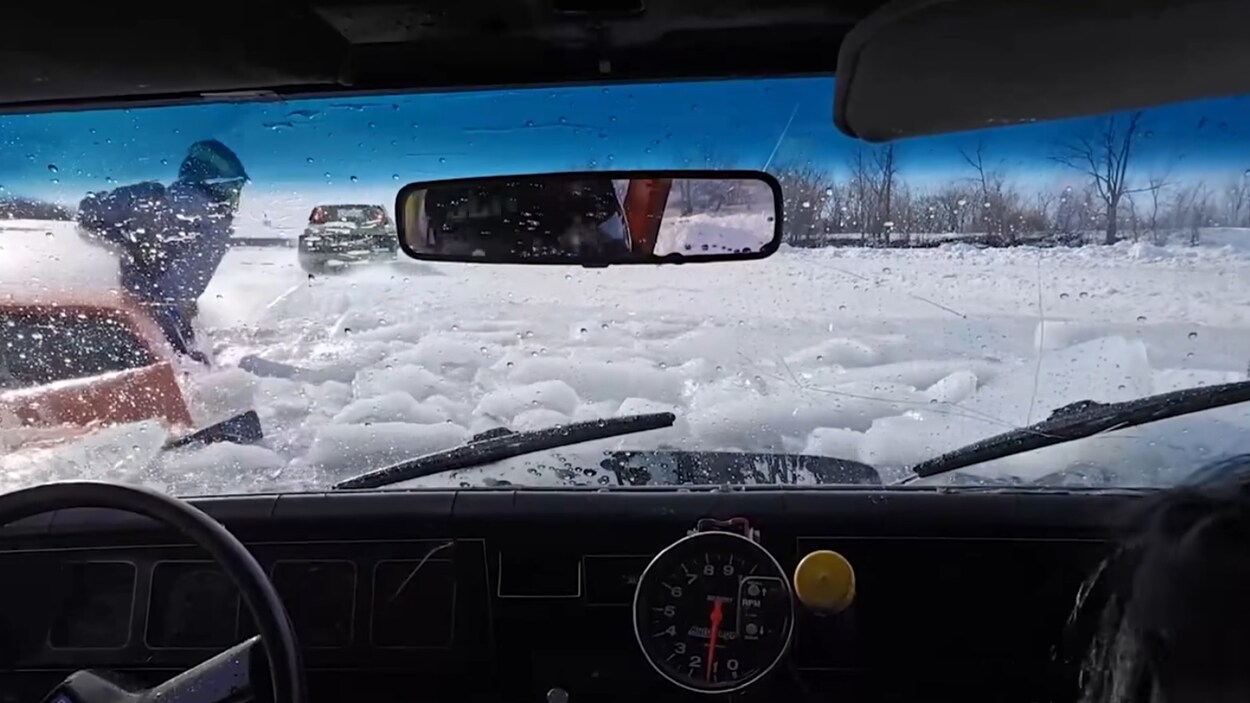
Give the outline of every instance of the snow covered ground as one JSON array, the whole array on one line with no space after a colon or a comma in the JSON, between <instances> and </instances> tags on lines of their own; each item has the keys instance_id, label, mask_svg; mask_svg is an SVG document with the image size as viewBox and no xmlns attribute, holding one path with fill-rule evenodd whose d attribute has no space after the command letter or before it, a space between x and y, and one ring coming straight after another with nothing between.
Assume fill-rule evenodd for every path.
<instances>
[{"instance_id":1,"label":"snow covered ground","mask_svg":"<svg viewBox=\"0 0 1250 703\"><path fill-rule=\"evenodd\" d=\"M184 493L307 488L459 442L489 427L533 428L582 419L667 409L680 417L674 428L579 447L568 456L618 447L793 451L860 459L881 468L887 480L903 476L908 465L973 440L1044 418L1053 408L1078 400L1123 400L1161 391L1245 378L1250 356L1250 231L1208 231L1200 247L1133 244L1075 249L975 249L961 244L926 250L784 250L768 260L732 264L586 269L395 262L312 279L300 270L290 249L234 249L201 302L204 337L215 349L220 369L187 377L187 389L202 423L251 407L259 411L269 439L261 447L214 446L149 460L164 434L150 426L116 428L54 452L0 458L1 488L71 475L141 481ZM1121 486L1169 481L1203 461L1250 449L1250 406L1237 406L1096 437L977 467L979 474L1033 478L1068 466L1088 464L1112 469ZM109 284L109 258L83 252L71 231L38 228L3 232L0 242L0 291ZM422 480L423 485L478 485L491 478L530 486L563 480L538 468L542 457ZM260 378L231 366L247 353L304 367L312 372L296 379Z\"/></svg>"}]
</instances>

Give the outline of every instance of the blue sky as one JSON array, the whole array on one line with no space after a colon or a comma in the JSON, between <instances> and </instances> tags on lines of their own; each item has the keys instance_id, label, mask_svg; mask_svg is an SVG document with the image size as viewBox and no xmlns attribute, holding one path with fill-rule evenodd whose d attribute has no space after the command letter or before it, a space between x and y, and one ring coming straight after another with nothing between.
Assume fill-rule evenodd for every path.
<instances>
[{"instance_id":1,"label":"blue sky","mask_svg":"<svg viewBox=\"0 0 1250 703\"><path fill-rule=\"evenodd\" d=\"M0 184L6 192L72 200L86 190L145 179L170 180L187 145L200 138L217 137L237 150L256 182L283 188L385 187L431 178L589 168L736 166L745 169L803 161L838 172L857 143L841 135L832 124L833 78L800 78L431 94L259 103L207 104L177 107L61 113L0 117L0 142L11 157L0 164ZM1250 167L1250 102L1240 97L1180 104L1147 112L1138 164L1140 174L1158 171L1218 178L1238 177ZM1019 182L1077 180L1080 176L1053 163L1056 143L1089 128L1090 120L1070 120L903 141L896 147L903 177L919 187L970 175L958 152L982 142L989 161Z\"/></svg>"}]
</instances>

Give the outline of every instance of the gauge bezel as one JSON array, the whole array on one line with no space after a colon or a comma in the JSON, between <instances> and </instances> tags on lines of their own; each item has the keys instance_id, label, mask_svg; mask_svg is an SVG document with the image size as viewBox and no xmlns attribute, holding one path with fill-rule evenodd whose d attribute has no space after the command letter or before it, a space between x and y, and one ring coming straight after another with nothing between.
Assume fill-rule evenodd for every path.
<instances>
[{"instance_id":1,"label":"gauge bezel","mask_svg":"<svg viewBox=\"0 0 1250 703\"><path fill-rule=\"evenodd\" d=\"M640 575L631 606L631 617L635 638L646 661L662 678L687 691L707 695L719 695L737 693L759 682L773 672L789 653L792 645L796 614L794 594L786 573L776 558L766 549L756 541L734 532L713 530L692 533L672 543L656 554ZM655 566L672 553L679 550L688 549L688 545L709 539L716 540L727 538L741 540L762 557L761 562L772 567L775 571L773 575L779 580L787 597L788 613L783 642L775 658L753 675L740 681L732 687L704 688L679 679L668 672L656 661L641 633L640 622L640 598L651 579L655 578Z\"/></svg>"}]
</instances>

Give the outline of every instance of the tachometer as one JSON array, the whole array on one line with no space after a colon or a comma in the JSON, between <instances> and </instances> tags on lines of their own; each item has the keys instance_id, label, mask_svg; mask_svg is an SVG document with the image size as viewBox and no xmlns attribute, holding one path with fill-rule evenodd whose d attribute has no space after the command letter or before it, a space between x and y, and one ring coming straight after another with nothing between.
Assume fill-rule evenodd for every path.
<instances>
[{"instance_id":1,"label":"tachometer","mask_svg":"<svg viewBox=\"0 0 1250 703\"><path fill-rule=\"evenodd\" d=\"M705 531L686 536L659 553L639 578L633 610L635 632L645 657L660 674L680 687L699 693L729 693L748 687L770 672L788 652L793 628L793 599L787 579L776 559L755 541L733 532Z\"/></svg>"}]
</instances>

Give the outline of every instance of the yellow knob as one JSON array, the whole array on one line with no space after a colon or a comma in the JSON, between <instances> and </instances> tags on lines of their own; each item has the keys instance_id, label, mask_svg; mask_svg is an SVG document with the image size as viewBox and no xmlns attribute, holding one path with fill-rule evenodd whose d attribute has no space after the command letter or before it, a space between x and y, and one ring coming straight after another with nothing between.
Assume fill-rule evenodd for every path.
<instances>
[{"instance_id":1,"label":"yellow knob","mask_svg":"<svg viewBox=\"0 0 1250 703\"><path fill-rule=\"evenodd\" d=\"M793 579L794 591L800 602L810 609L837 613L843 611L853 603L856 594L855 573L849 561L839 553L828 550L820 550L809 553L801 560L796 568Z\"/></svg>"}]
</instances>

